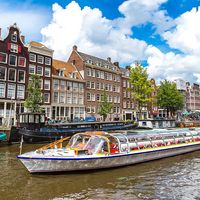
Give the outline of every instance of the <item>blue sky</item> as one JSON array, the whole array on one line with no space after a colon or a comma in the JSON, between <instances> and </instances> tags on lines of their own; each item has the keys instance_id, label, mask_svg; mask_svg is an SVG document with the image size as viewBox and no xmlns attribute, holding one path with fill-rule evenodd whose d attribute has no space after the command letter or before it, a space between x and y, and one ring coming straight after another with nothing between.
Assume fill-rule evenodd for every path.
<instances>
[{"instance_id":1,"label":"blue sky","mask_svg":"<svg viewBox=\"0 0 200 200\"><path fill-rule=\"evenodd\" d=\"M182 78L188 81L200 82L200 68L196 65L200 65L199 54L199 48L198 41L200 44L198 23L200 19L199 8L200 4L200 0L129 0L125 1L119 0L78 0L74 1L64 0L42 0L18 0L17 2L14 0L0 0L0 20L0 26L3 30L3 36L5 37L7 31L7 27L15 22L17 23L22 33L26 38L26 42L33 40L42 42L49 47L55 50L54 56L59 59L66 60L70 53L73 43L77 45L79 50L89 54L105 58L109 56L115 61L119 61L122 66L133 64L137 59L147 67L151 76L161 80L166 78L171 79Z\"/></svg>"}]
</instances>

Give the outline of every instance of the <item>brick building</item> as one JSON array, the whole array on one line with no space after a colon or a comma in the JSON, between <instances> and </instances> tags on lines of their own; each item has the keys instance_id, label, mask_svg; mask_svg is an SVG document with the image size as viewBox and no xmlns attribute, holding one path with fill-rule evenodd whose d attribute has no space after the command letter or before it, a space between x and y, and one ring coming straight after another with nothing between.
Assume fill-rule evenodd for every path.
<instances>
[{"instance_id":1,"label":"brick building","mask_svg":"<svg viewBox=\"0 0 200 200\"><path fill-rule=\"evenodd\" d=\"M50 118L53 119L57 120L78 121L85 118L84 94L85 81L83 79L81 75L77 70L75 66L71 63L58 60L53 60L52 82L52 89L51 91L52 95L51 114Z\"/></svg>"},{"instance_id":2,"label":"brick building","mask_svg":"<svg viewBox=\"0 0 200 200\"><path fill-rule=\"evenodd\" d=\"M98 113L98 106L104 91L105 90L108 96L108 101L113 103L113 108L112 112L108 116L108 120L114 120L113 119L117 120L122 118L121 113L121 72L117 62L113 63L112 62L110 57L106 60L89 55L78 51L77 46L74 46L71 54L68 60L71 63L76 66L77 69L80 73L86 83L85 90L85 96L86 116L95 116L99 121L101 118Z\"/></svg>"},{"instance_id":3,"label":"brick building","mask_svg":"<svg viewBox=\"0 0 200 200\"><path fill-rule=\"evenodd\" d=\"M28 65L28 48L24 44L24 36L20 36L20 31L16 24L14 24L8 28L8 33L4 40L0 37L0 124L7 125L11 125L11 118L15 120L16 113L23 111L23 106L21 106L25 99L25 93L27 85L27 77L28 71L27 73Z\"/></svg>"},{"instance_id":4,"label":"brick building","mask_svg":"<svg viewBox=\"0 0 200 200\"><path fill-rule=\"evenodd\" d=\"M121 79L121 99L122 105L121 103L122 108L122 112L123 118L121 119L126 120L131 120L135 119L136 115L134 111L135 106L131 96L131 91L129 91L129 89L131 86L129 80L130 72L128 68L120 68L122 74Z\"/></svg>"},{"instance_id":5,"label":"brick building","mask_svg":"<svg viewBox=\"0 0 200 200\"><path fill-rule=\"evenodd\" d=\"M31 41L31 42L27 44L29 55L28 64L28 68L29 72L28 75L31 74L38 74L41 78L41 87L44 99L44 107L47 117L50 117L51 103L51 96L52 76L52 67L53 51L42 44L37 42Z\"/></svg>"}]
</instances>

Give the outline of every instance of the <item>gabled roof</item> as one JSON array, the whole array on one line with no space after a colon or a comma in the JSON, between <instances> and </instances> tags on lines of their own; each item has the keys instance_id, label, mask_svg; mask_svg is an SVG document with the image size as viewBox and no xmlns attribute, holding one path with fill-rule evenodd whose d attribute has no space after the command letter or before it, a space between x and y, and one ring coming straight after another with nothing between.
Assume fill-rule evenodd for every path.
<instances>
[{"instance_id":1,"label":"gabled roof","mask_svg":"<svg viewBox=\"0 0 200 200\"><path fill-rule=\"evenodd\" d=\"M27 44L30 46L32 46L36 47L50 51L54 51L53 50L48 48L43 44L35 41L31 41Z\"/></svg>"},{"instance_id":2,"label":"gabled roof","mask_svg":"<svg viewBox=\"0 0 200 200\"><path fill-rule=\"evenodd\" d=\"M52 67L53 65L52 71L53 75L58 76L59 76L59 70L63 70L64 72L64 77L69 78L73 78L71 77L72 73L74 73L75 71L76 75L76 79L81 80L83 79L81 75L74 65L72 63L59 60L53 59L53 63Z\"/></svg>"},{"instance_id":3,"label":"gabled roof","mask_svg":"<svg viewBox=\"0 0 200 200\"><path fill-rule=\"evenodd\" d=\"M101 65L105 66L107 65L112 67L116 67L119 68L119 67L115 65L110 61L99 58L94 56L90 55L77 51L77 52L84 61L86 61L91 60L93 64L94 62L95 64L97 63L101 63Z\"/></svg>"}]
</instances>

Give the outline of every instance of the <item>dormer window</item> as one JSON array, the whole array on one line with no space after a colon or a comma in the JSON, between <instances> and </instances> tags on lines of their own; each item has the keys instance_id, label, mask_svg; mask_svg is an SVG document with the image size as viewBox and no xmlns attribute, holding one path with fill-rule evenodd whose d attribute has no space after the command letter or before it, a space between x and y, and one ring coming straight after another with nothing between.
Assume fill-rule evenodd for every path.
<instances>
[{"instance_id":1,"label":"dormer window","mask_svg":"<svg viewBox=\"0 0 200 200\"><path fill-rule=\"evenodd\" d=\"M65 70L61 69L59 71L59 76L64 76L64 71Z\"/></svg>"},{"instance_id":2,"label":"dormer window","mask_svg":"<svg viewBox=\"0 0 200 200\"><path fill-rule=\"evenodd\" d=\"M92 60L88 59L90 60L87 60L87 63L92 64Z\"/></svg>"},{"instance_id":3,"label":"dormer window","mask_svg":"<svg viewBox=\"0 0 200 200\"><path fill-rule=\"evenodd\" d=\"M15 33L11 35L11 41L13 42L17 42L17 33Z\"/></svg>"}]
</instances>

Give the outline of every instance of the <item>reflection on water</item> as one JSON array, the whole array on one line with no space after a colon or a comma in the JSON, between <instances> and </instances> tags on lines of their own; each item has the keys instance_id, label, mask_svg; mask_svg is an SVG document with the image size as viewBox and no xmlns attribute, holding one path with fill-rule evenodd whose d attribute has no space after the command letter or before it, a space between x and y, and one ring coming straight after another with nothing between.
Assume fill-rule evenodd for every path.
<instances>
[{"instance_id":1,"label":"reflection on water","mask_svg":"<svg viewBox=\"0 0 200 200\"><path fill-rule=\"evenodd\" d=\"M23 166L16 158L16 156L19 152L19 145L14 145L10 146L0 146L0 199L3 200L16 199L25 200L39 200L52 199L57 200L66 199L70 200L85 199L116 199L121 199L125 200L136 199L164 199L169 200L173 199L178 200L180 199L185 200L199 199L200 195L199 185L200 181L200 151L178 156L136 165L132 166L114 169L79 173L75 173L36 175L30 175ZM24 145L23 151L29 151L38 147L38 145Z\"/></svg>"}]
</instances>

